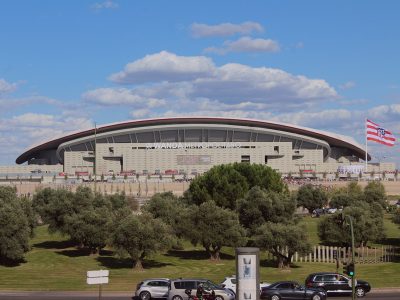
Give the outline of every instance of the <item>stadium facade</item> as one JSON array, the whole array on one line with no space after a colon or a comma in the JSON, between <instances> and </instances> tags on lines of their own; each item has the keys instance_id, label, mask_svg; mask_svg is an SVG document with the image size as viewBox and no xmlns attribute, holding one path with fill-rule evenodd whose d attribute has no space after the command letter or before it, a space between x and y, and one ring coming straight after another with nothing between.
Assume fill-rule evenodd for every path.
<instances>
[{"instance_id":1,"label":"stadium facade","mask_svg":"<svg viewBox=\"0 0 400 300\"><path fill-rule=\"evenodd\" d=\"M344 167L362 168L365 151L363 147L349 137L322 131L283 123L255 120L231 118L188 117L162 118L123 122L106 125L84 131L76 132L33 147L21 154L16 160L17 165L27 163L30 167L40 165L60 170L60 166L66 174L130 174L201 174L215 165L237 162L264 164L284 174L305 172L310 173L333 173ZM387 167L394 170L394 164Z\"/></svg>"}]
</instances>

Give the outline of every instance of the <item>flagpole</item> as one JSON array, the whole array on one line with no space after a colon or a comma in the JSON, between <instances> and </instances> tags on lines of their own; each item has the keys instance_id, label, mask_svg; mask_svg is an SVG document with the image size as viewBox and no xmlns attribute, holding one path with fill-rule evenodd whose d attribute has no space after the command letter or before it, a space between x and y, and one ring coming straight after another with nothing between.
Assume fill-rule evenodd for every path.
<instances>
[{"instance_id":1,"label":"flagpole","mask_svg":"<svg viewBox=\"0 0 400 300\"><path fill-rule=\"evenodd\" d=\"M368 154L367 141L368 141L367 136L368 132L367 134L368 127L367 129L367 117L365 120L365 173L367 173L368 169L368 156L367 152Z\"/></svg>"},{"instance_id":2,"label":"flagpole","mask_svg":"<svg viewBox=\"0 0 400 300\"><path fill-rule=\"evenodd\" d=\"M95 195L97 191L97 168L96 161L97 143L97 125L95 121L94 126L94 161L93 165L94 179L94 185Z\"/></svg>"}]
</instances>

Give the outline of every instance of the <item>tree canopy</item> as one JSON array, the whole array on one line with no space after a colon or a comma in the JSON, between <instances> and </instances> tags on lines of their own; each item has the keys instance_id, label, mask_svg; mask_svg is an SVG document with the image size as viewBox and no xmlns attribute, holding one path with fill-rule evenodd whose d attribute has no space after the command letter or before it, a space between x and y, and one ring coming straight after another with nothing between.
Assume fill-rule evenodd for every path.
<instances>
[{"instance_id":1,"label":"tree canopy","mask_svg":"<svg viewBox=\"0 0 400 300\"><path fill-rule=\"evenodd\" d=\"M232 164L222 165L215 166L201 176L194 179L191 183L188 190L185 194L185 198L189 203L199 205L210 200L215 202L218 206L235 210L237 206L237 201L245 196L249 189L255 186L259 186L263 189L278 192L287 191L287 187L282 180L279 174L268 166L262 165L243 163L236 163Z\"/></svg>"},{"instance_id":2,"label":"tree canopy","mask_svg":"<svg viewBox=\"0 0 400 300\"><path fill-rule=\"evenodd\" d=\"M293 215L296 208L296 200L287 193L280 193L273 191L262 190L259 186L254 186L246 195L246 196L238 201L238 209L237 207L240 222L245 228L250 229L250 232L254 232L255 229L267 222L277 223L281 222L285 223L293 219Z\"/></svg>"},{"instance_id":3,"label":"tree canopy","mask_svg":"<svg viewBox=\"0 0 400 300\"><path fill-rule=\"evenodd\" d=\"M128 215L117 223L111 235L111 245L116 249L120 256L128 255L133 261L133 267L141 269L143 259L152 254L167 249L172 245L173 235L171 228L159 219L155 219L151 214L145 213L139 215Z\"/></svg>"},{"instance_id":4,"label":"tree canopy","mask_svg":"<svg viewBox=\"0 0 400 300\"><path fill-rule=\"evenodd\" d=\"M176 196L171 192L162 193L156 194L148 201L142 206L141 210L148 213L152 214L154 218L160 219L167 224L171 226L175 233L178 238L182 238L187 227L190 226L190 209L181 199Z\"/></svg>"},{"instance_id":5,"label":"tree canopy","mask_svg":"<svg viewBox=\"0 0 400 300\"><path fill-rule=\"evenodd\" d=\"M185 235L195 245L199 243L201 244L210 256L211 260L219 260L220 249L224 246L236 247L239 246L244 246L247 240L244 228L240 225L237 214L231 210L222 208L218 206L212 201L208 201L198 206L191 206L191 222L190 227L187 227Z\"/></svg>"},{"instance_id":6,"label":"tree canopy","mask_svg":"<svg viewBox=\"0 0 400 300\"><path fill-rule=\"evenodd\" d=\"M321 188L320 187L316 187L310 184L308 184L300 187L297 193L297 205L302 207L307 208L310 214L317 208L321 208L327 205L328 201L328 197L325 191Z\"/></svg>"},{"instance_id":7,"label":"tree canopy","mask_svg":"<svg viewBox=\"0 0 400 300\"><path fill-rule=\"evenodd\" d=\"M75 193L61 189L57 190L47 188L40 191L34 196L33 203L35 209L41 217L44 223L49 224L49 231L53 232L57 231L68 236L80 246L87 247L91 253L96 253L105 246L110 235L110 230L112 222L131 213L131 200L127 198L124 194L104 195L93 192L89 187L78 187Z\"/></svg>"},{"instance_id":8,"label":"tree canopy","mask_svg":"<svg viewBox=\"0 0 400 300\"><path fill-rule=\"evenodd\" d=\"M254 237L254 244L263 249L270 251L278 260L278 268L285 268L290 267L290 263L293 255L297 252L302 255L308 254L311 250L311 246L307 239L307 234L305 228L296 224L273 223L268 222L258 228Z\"/></svg>"},{"instance_id":9,"label":"tree canopy","mask_svg":"<svg viewBox=\"0 0 400 300\"><path fill-rule=\"evenodd\" d=\"M26 252L30 249L29 244L29 240L33 233L33 229L36 223L29 200L24 198L18 198L15 189L11 187L0 186L0 261L18 261L23 260L25 251Z\"/></svg>"},{"instance_id":10,"label":"tree canopy","mask_svg":"<svg viewBox=\"0 0 400 300\"><path fill-rule=\"evenodd\" d=\"M383 221L383 213L379 204L375 204L373 209L368 203L359 202L356 206L351 206L347 207L343 210L343 214L353 217L353 223L354 237L356 246L365 245L370 241L377 241L380 239L385 237ZM333 215L328 215L321 219L318 225L318 234L322 242L329 245L350 246L351 244L351 233L347 218L342 219L342 214L335 214Z\"/></svg>"}]
</instances>

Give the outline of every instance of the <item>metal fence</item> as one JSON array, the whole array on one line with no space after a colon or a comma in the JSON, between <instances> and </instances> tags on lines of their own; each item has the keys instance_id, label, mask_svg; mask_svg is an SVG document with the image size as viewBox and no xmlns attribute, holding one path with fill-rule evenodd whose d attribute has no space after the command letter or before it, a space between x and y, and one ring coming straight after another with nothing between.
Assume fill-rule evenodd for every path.
<instances>
[{"instance_id":1,"label":"metal fence","mask_svg":"<svg viewBox=\"0 0 400 300\"><path fill-rule=\"evenodd\" d=\"M351 260L351 247L340 247L324 246L318 245L320 246L314 246L312 252L304 256L300 255L296 252L292 258L292 262L332 263L336 262L336 259L341 262L346 262ZM388 245L387 246L373 247L361 247L355 248L355 262L362 264L370 264L400 261L400 247ZM267 252L268 259L273 259L273 255ZM287 249L282 252L287 253Z\"/></svg>"}]
</instances>

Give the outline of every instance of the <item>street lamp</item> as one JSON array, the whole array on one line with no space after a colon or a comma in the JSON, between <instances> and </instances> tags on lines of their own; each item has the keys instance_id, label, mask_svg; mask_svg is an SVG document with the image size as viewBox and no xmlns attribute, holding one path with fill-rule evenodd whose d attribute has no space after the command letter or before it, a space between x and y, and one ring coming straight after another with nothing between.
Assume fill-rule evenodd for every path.
<instances>
[{"instance_id":1,"label":"street lamp","mask_svg":"<svg viewBox=\"0 0 400 300\"><path fill-rule=\"evenodd\" d=\"M355 253L354 242L354 238L353 221L351 216L342 214L342 217L344 220L346 216L349 220L351 232L352 246L351 245L352 251L352 261L348 264L346 273L351 276L352 290L352 300L355 300Z\"/></svg>"}]
</instances>

